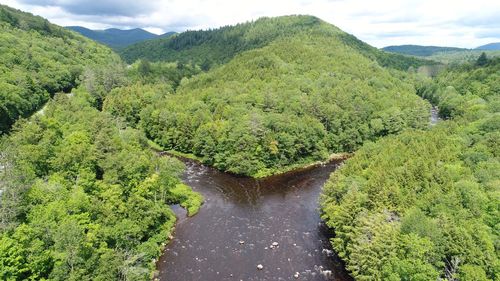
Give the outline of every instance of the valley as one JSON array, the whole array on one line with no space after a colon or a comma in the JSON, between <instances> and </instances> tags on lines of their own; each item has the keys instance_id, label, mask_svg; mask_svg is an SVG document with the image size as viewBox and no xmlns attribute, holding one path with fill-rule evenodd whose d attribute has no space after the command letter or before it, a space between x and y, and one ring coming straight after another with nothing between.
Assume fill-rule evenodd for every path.
<instances>
[{"instance_id":1,"label":"valley","mask_svg":"<svg viewBox=\"0 0 500 281\"><path fill-rule=\"evenodd\" d=\"M391 51L417 52L423 56L387 52L372 46L318 17L305 15L267 17L205 30L191 30L158 38L132 28L133 41L113 28L105 41L113 50L92 40L96 34L81 31L88 38L38 17L0 4L0 146L0 280L359 280L409 280L486 281L499 279L498 241L500 178L500 60L494 51L474 51L471 57L466 49L406 45Z\"/></svg>"},{"instance_id":2,"label":"valley","mask_svg":"<svg viewBox=\"0 0 500 281\"><path fill-rule=\"evenodd\" d=\"M260 180L229 175L186 159L186 170L182 181L204 196L205 202L198 215L188 219L182 208L176 212L179 217L173 239L157 263L159 280L311 280L351 280L340 261L334 254L328 241L330 236L327 228L321 222L317 202L322 185L339 164L334 162L321 166ZM259 264L264 265L262 270L256 269ZM299 277L293 278L298 271Z\"/></svg>"}]
</instances>

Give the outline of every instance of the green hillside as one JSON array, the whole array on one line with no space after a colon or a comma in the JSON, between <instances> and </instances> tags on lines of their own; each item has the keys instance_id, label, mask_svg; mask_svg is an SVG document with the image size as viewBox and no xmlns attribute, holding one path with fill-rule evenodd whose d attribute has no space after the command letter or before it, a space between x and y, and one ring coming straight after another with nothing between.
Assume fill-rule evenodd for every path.
<instances>
[{"instance_id":1,"label":"green hillside","mask_svg":"<svg viewBox=\"0 0 500 281\"><path fill-rule=\"evenodd\" d=\"M7 130L17 117L28 117L17 121L8 132L0 138L0 280L152 280L155 263L172 234L176 218L169 204L179 204L186 208L189 215L194 215L204 199L180 181L184 165L176 159L157 155L142 131L127 126L123 121L99 109L110 90L119 85L123 86L144 78L132 67L126 70L118 57L108 49L65 29L51 24L44 19L0 5L0 97L2 130ZM166 92L178 83L183 75L188 76L199 70L188 67L178 71L176 64L150 67L160 78ZM28 116L43 104L43 110Z\"/></svg>"},{"instance_id":2,"label":"green hillside","mask_svg":"<svg viewBox=\"0 0 500 281\"><path fill-rule=\"evenodd\" d=\"M499 245L500 207L500 59L488 54L473 57L467 64L439 64L433 61L379 50L313 16L289 16L270 18L204 31L190 31L129 46L121 52L122 59L108 48L36 16L0 5L0 203L0 280L153 280L159 256L172 238L176 217L169 205L178 204L186 209L188 217L197 213L204 198L181 182L184 165L177 159L158 154L162 150L198 160L222 171L259 178L291 170L348 153L353 156L335 171L324 187L320 198L321 215L332 233L331 245L355 280L432 280L487 281L500 279ZM242 247L253 247L251 235L246 236L247 222L236 240L208 236L199 241L210 247L212 239L225 239L226 250L240 256ZM252 197L252 201L242 200L242 212L272 202ZM438 107L442 121L433 126L429 125L431 103ZM294 268L284 277L304 278L308 277ZM327 275L329 270L318 265L310 274ZM291 241L281 243L267 253L277 253ZM239 277L236 271L228 275L216 273L220 278ZM233 194L232 189L223 194L226 204ZM428 70L429 78L417 73L420 67ZM258 275L272 269L266 265L263 270L252 268ZM234 178L235 188L247 180ZM203 254L203 248L191 247L195 254ZM318 231L316 212L313 231ZM200 256L199 263L209 261ZM270 196L283 196L273 191Z\"/></svg>"},{"instance_id":3,"label":"green hillside","mask_svg":"<svg viewBox=\"0 0 500 281\"><path fill-rule=\"evenodd\" d=\"M394 54L388 54L380 51L333 26L315 17L309 16L287 16L274 18L261 18L255 21L203 31L188 31L168 38L151 40L132 45L120 52L123 59L130 63L138 59L145 59L153 61L178 61L185 62L192 61L201 65L203 69L207 69L214 65L219 65L227 62L236 55L245 51L263 47L277 40L291 37L295 35L317 31L325 26L329 26L328 36L334 36L346 44L357 49L365 55L376 60L383 66L388 66L404 70L411 66L417 67L421 65L433 63L428 61Z\"/></svg>"},{"instance_id":4,"label":"green hillside","mask_svg":"<svg viewBox=\"0 0 500 281\"><path fill-rule=\"evenodd\" d=\"M56 92L67 92L77 85L77 79L86 65L104 64L118 59L111 50L61 27L51 24L45 19L4 6L0 4L0 55L0 135L8 132L13 123L20 117L26 117L38 109Z\"/></svg>"},{"instance_id":5,"label":"green hillside","mask_svg":"<svg viewBox=\"0 0 500 281\"><path fill-rule=\"evenodd\" d=\"M500 50L464 50L462 51L458 51L446 52L436 53L428 57L429 59L440 62L446 64L458 65L466 63L471 63L475 61L480 57L483 52L489 57L500 57Z\"/></svg>"},{"instance_id":6,"label":"green hillside","mask_svg":"<svg viewBox=\"0 0 500 281\"><path fill-rule=\"evenodd\" d=\"M499 117L500 91L500 59L488 61L485 67L473 64L451 68L443 72L433 81L422 81L419 93L439 106L441 115L452 120L445 121L427 131L409 131L397 136L388 137L378 142L366 144L333 175L325 186L321 202L323 213L323 218L336 234L332 244L356 280L472 280L499 280L498 240L500 179L500 121Z\"/></svg>"},{"instance_id":7,"label":"green hillside","mask_svg":"<svg viewBox=\"0 0 500 281\"><path fill-rule=\"evenodd\" d=\"M264 176L302 164L327 159L331 153L355 151L364 141L403 131L407 128L422 128L427 126L429 112L427 103L418 97L412 84L404 81L407 77L403 72L382 68L375 58L371 59L362 52L365 44L335 27L311 17L296 16L262 20L273 34L260 33L259 38L270 38L285 26L294 27L286 37L278 38L265 47L240 53L226 64L201 75L183 81L175 94L156 100L145 99L135 117L129 117L124 104L128 99L114 98L131 91L126 89L112 93L109 98L114 103L103 106L114 108L113 113L130 120L140 119L139 125L149 137L166 149L193 154L204 162L224 171L255 176ZM238 26L238 30L256 26L256 22Z\"/></svg>"}]
</instances>

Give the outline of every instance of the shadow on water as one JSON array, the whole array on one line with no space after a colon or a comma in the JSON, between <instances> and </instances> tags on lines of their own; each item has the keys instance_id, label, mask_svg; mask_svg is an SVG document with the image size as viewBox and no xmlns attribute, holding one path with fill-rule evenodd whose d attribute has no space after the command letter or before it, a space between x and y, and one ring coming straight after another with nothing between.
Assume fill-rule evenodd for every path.
<instances>
[{"instance_id":1,"label":"shadow on water","mask_svg":"<svg viewBox=\"0 0 500 281\"><path fill-rule=\"evenodd\" d=\"M205 202L198 214L191 218L186 218L185 213L179 206L173 208L179 218L176 228L175 237L165 250L157 265L160 280L176 281L263 280L351 280L340 261L333 252L329 243L329 232L320 219L318 209L318 199L321 188L330 175L340 164L335 162L318 167L259 180L227 174L186 159L186 170L183 181L205 197ZM264 265L262 270L256 269L259 264ZM279 244L275 247L271 247L274 242Z\"/></svg>"}]
</instances>

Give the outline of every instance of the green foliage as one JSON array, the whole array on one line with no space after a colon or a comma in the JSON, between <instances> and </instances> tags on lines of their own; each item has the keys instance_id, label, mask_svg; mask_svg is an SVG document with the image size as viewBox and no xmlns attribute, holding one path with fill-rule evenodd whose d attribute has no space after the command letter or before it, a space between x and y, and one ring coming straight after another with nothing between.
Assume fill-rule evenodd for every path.
<instances>
[{"instance_id":1,"label":"green foliage","mask_svg":"<svg viewBox=\"0 0 500 281\"><path fill-rule=\"evenodd\" d=\"M190 187L184 184L177 184L174 189L173 187L170 192L171 192L175 199L180 201L180 205L187 210L188 216L192 216L196 214L199 210L203 202L203 196L200 194L192 191Z\"/></svg>"},{"instance_id":2,"label":"green foliage","mask_svg":"<svg viewBox=\"0 0 500 281\"><path fill-rule=\"evenodd\" d=\"M365 56L369 58L378 62L382 66L396 69L406 71L412 68L417 68L423 66L434 65L439 64L431 60L414 57L405 55L392 53L381 51L369 45L358 39L354 36L350 34L344 33L339 33L339 39L349 46L353 48Z\"/></svg>"},{"instance_id":3,"label":"green foliage","mask_svg":"<svg viewBox=\"0 0 500 281\"><path fill-rule=\"evenodd\" d=\"M389 71L363 56L333 37L325 36L328 32L336 33L326 26L325 30L279 40L266 47L242 53L226 64L207 73L183 80L176 93L156 100L148 106L135 106L141 109L139 125L153 141L167 149L193 154L206 163L222 170L238 174L255 175L269 174L299 163L303 164L326 159L331 153L355 151L365 140L373 140L379 137L400 132L408 128L422 128L428 125L428 105L416 96L414 87L409 83L403 82L407 75L394 70ZM134 123L138 114L134 111ZM126 115L116 114L131 119Z\"/></svg>"},{"instance_id":4,"label":"green foliage","mask_svg":"<svg viewBox=\"0 0 500 281\"><path fill-rule=\"evenodd\" d=\"M500 158L498 105L498 74L499 60L490 62L486 67L465 66L458 68L452 68L440 74L435 81L425 80L419 88L419 94L437 103L446 116L454 119L441 123L427 131L408 131L399 135L385 138L375 143L367 143L340 169L332 175L324 188L321 203L324 221L336 232L332 244L357 280L436 280L441 277L450 280L497 280L499 276L498 267L498 200L500 176Z\"/></svg>"},{"instance_id":5,"label":"green foliage","mask_svg":"<svg viewBox=\"0 0 500 281\"><path fill-rule=\"evenodd\" d=\"M91 41L55 25L50 24L47 20L0 5L0 58L0 135L8 132L14 122L21 117L26 117L38 109L53 95L58 92L68 92L78 84L78 78L86 65L101 65L117 59L112 51Z\"/></svg>"},{"instance_id":6,"label":"green foliage","mask_svg":"<svg viewBox=\"0 0 500 281\"><path fill-rule=\"evenodd\" d=\"M237 54L245 51L262 47L276 39L295 34L302 31L308 31L322 21L314 17L300 16L287 16L289 17L271 18L262 18L256 21L249 22L232 26L227 26L217 29L202 31L189 31L174 35L168 38L164 38L146 41L133 45L125 49L120 53L123 59L128 62L132 62L138 59L147 59L153 61L180 61L185 63L189 61L193 61L198 64L202 65L206 68L214 64L222 64L227 62Z\"/></svg>"},{"instance_id":7,"label":"green foliage","mask_svg":"<svg viewBox=\"0 0 500 281\"><path fill-rule=\"evenodd\" d=\"M486 115L490 112L498 112L500 103L500 86L498 82L500 79L500 58L495 58L490 61L483 67L479 67L474 64L466 64L449 68L441 73L436 79L436 83L429 81L422 81L418 87L419 95L431 101L440 107L440 115L445 118L461 116L469 120L474 120Z\"/></svg>"},{"instance_id":8,"label":"green foliage","mask_svg":"<svg viewBox=\"0 0 500 281\"><path fill-rule=\"evenodd\" d=\"M196 65L191 63L188 64L179 62L170 63L166 62L154 62L152 63L147 60L140 60L129 66L127 71L127 75L132 82L140 82L144 84L155 84L162 83L170 85L174 91L179 86L182 79L191 77L201 72L200 68Z\"/></svg>"},{"instance_id":9,"label":"green foliage","mask_svg":"<svg viewBox=\"0 0 500 281\"><path fill-rule=\"evenodd\" d=\"M203 31L189 31L166 38L145 41L128 47L120 52L123 59L130 63L139 59L147 59L153 61L168 61L195 62L205 71L214 66L226 63L238 54L249 50L258 49L280 40L300 34L321 33L325 36L331 36L336 38L370 58L376 60L382 65L406 71L411 66L415 67L434 63L430 61L416 58L382 52L333 26L313 16L296 15L271 18L264 17L255 21Z\"/></svg>"},{"instance_id":10,"label":"green foliage","mask_svg":"<svg viewBox=\"0 0 500 281\"><path fill-rule=\"evenodd\" d=\"M458 65L466 63L473 63L480 57L483 52L489 57L500 57L500 50L462 50L462 51L458 51L442 52L436 53L431 56L427 57L429 59L451 65Z\"/></svg>"},{"instance_id":11,"label":"green foliage","mask_svg":"<svg viewBox=\"0 0 500 281\"><path fill-rule=\"evenodd\" d=\"M169 93L173 92L172 88L165 84L150 84L144 85L140 83L132 84L133 85L114 88L107 96L102 110L109 112L115 116L123 118L129 125L134 126L138 123L141 110L146 106L154 103Z\"/></svg>"},{"instance_id":12,"label":"green foliage","mask_svg":"<svg viewBox=\"0 0 500 281\"><path fill-rule=\"evenodd\" d=\"M180 183L179 178L183 169L182 163L172 158L158 156L149 148L148 141L140 131L126 126L107 113L98 111L93 105L93 96L82 90L76 90L70 95L59 94L48 104L43 113L35 115L28 121L18 122L9 137L5 139L2 148L1 166L5 167L0 180L3 192L0 198L0 280L150 280L155 266L154 260L160 255L162 246L174 227L175 217L168 204L181 204L187 208L190 215L194 214L202 203L203 198Z\"/></svg>"},{"instance_id":13,"label":"green foliage","mask_svg":"<svg viewBox=\"0 0 500 281\"><path fill-rule=\"evenodd\" d=\"M488 59L485 52L482 52L478 59L476 61L476 65L479 66L484 66L488 64Z\"/></svg>"}]
</instances>

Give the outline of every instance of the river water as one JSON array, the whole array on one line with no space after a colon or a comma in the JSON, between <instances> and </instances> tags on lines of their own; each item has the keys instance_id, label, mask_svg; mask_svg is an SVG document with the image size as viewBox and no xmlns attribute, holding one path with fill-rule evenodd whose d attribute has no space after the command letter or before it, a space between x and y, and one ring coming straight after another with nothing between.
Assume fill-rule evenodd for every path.
<instances>
[{"instance_id":1,"label":"river water","mask_svg":"<svg viewBox=\"0 0 500 281\"><path fill-rule=\"evenodd\" d=\"M176 281L263 280L351 280L340 261L333 252L329 243L329 233L320 219L318 211L318 197L324 183L339 164L333 163L306 170L268 178L264 180L258 180L226 174L186 159L186 170L183 181L205 197L205 202L197 215L187 219L184 209L177 207L173 209L179 218L176 226L175 237L167 247L157 264L160 280ZM264 267L260 270L256 267L260 264ZM272 248L274 241L278 246Z\"/></svg>"},{"instance_id":2,"label":"river water","mask_svg":"<svg viewBox=\"0 0 500 281\"><path fill-rule=\"evenodd\" d=\"M432 106L431 110L430 111L430 126L433 126L437 124L442 119L439 116L439 110L437 106Z\"/></svg>"}]
</instances>

